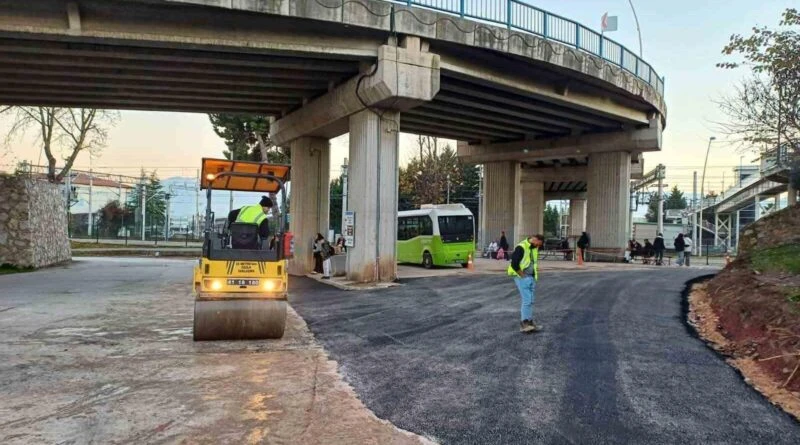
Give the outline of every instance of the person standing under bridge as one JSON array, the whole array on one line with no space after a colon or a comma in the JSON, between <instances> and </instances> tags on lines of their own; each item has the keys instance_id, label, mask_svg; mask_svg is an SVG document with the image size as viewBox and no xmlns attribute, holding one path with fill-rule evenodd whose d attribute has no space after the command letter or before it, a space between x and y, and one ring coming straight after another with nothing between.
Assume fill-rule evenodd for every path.
<instances>
[{"instance_id":1,"label":"person standing under bridge","mask_svg":"<svg viewBox=\"0 0 800 445\"><path fill-rule=\"evenodd\" d=\"M528 333L540 330L542 328L533 323L533 305L535 297L535 289L538 278L538 271L539 249L543 244L544 240L543 235L538 235L530 236L518 244L511 255L511 264L508 268L507 272L509 276L513 277L521 297L521 314L520 331L524 333Z\"/></svg>"}]
</instances>

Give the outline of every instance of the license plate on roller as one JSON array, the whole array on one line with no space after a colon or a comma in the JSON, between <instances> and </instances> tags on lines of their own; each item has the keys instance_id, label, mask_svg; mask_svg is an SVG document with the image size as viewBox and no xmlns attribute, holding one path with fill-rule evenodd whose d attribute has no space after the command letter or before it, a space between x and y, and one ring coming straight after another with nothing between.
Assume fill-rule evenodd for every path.
<instances>
[{"instance_id":1,"label":"license plate on roller","mask_svg":"<svg viewBox=\"0 0 800 445\"><path fill-rule=\"evenodd\" d=\"M228 279L227 282L228 285L237 286L258 286L259 284L259 280L255 279Z\"/></svg>"}]
</instances>

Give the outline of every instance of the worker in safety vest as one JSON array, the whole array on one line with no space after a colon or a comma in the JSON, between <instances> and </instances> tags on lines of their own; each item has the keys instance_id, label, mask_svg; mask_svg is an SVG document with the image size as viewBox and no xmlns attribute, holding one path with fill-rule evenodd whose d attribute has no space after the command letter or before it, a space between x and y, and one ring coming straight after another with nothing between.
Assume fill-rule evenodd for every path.
<instances>
[{"instance_id":1,"label":"worker in safety vest","mask_svg":"<svg viewBox=\"0 0 800 445\"><path fill-rule=\"evenodd\" d=\"M228 214L228 224L237 223L247 223L259 226L259 234L262 239L267 239L269 235L269 228L267 216L274 203L268 196L263 196L258 204L248 205L232 211Z\"/></svg>"},{"instance_id":2,"label":"worker in safety vest","mask_svg":"<svg viewBox=\"0 0 800 445\"><path fill-rule=\"evenodd\" d=\"M533 323L533 304L535 296L535 287L538 280L538 267L539 249L543 244L544 240L543 236L538 234L529 237L518 244L513 252L511 256L511 263L507 271L508 275L514 277L515 283L521 295L521 324L520 331L524 333L528 333L540 330L542 328Z\"/></svg>"}]
</instances>

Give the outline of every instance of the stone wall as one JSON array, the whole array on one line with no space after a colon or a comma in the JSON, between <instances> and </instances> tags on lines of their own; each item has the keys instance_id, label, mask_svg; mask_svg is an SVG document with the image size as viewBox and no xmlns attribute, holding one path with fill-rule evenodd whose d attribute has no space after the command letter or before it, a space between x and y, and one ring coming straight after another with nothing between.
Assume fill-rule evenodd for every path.
<instances>
[{"instance_id":1,"label":"stone wall","mask_svg":"<svg viewBox=\"0 0 800 445\"><path fill-rule=\"evenodd\" d=\"M741 238L739 242L739 254L745 256L756 250L780 246L787 244L800 244L800 205L795 205L784 209L763 218L745 227L742 232Z\"/></svg>"},{"instance_id":2,"label":"stone wall","mask_svg":"<svg viewBox=\"0 0 800 445\"><path fill-rule=\"evenodd\" d=\"M39 268L65 262L72 258L67 229L67 218L63 194L58 185L23 177L0 175L0 264L9 264L19 267L30 267Z\"/></svg>"}]
</instances>

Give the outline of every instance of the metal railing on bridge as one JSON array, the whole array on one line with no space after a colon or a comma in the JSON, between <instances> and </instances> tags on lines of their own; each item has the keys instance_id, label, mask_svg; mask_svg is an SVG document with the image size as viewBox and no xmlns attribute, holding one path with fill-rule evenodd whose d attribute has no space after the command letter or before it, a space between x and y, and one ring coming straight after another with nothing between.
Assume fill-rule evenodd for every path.
<instances>
[{"instance_id":1,"label":"metal railing on bridge","mask_svg":"<svg viewBox=\"0 0 800 445\"><path fill-rule=\"evenodd\" d=\"M664 95L664 78L658 76L656 72L649 64L622 45L574 21L546 11L518 0L390 0L394 3L416 6L491 23L503 25L508 28L529 33L576 48L594 55L614 64L631 73L653 86L660 95Z\"/></svg>"}]
</instances>

